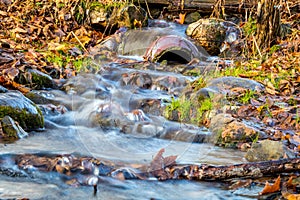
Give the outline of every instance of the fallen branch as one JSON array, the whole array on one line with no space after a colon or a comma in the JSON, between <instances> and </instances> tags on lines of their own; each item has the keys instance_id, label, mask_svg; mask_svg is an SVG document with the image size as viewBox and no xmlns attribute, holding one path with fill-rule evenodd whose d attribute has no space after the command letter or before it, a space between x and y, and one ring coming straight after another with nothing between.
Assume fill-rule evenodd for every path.
<instances>
[{"instance_id":1,"label":"fallen branch","mask_svg":"<svg viewBox=\"0 0 300 200\"><path fill-rule=\"evenodd\" d=\"M176 156L163 157L164 149L161 149L153 159L150 165L138 165L115 163L89 157L77 157L73 155L44 156L34 155L20 155L15 157L15 161L19 168L24 169L34 167L42 171L55 171L73 176L84 172L84 174L95 174L95 169L100 176L111 176L115 178L128 179L146 179L151 177L155 177L159 180L178 179L201 180L224 180L234 178L254 178L281 173L286 173L299 171L300 167L300 158L285 159L270 161L245 163L232 165L221 166L205 165L184 165L176 163Z\"/></svg>"},{"instance_id":2,"label":"fallen branch","mask_svg":"<svg viewBox=\"0 0 300 200\"><path fill-rule=\"evenodd\" d=\"M257 178L269 175L272 175L280 173L287 173L299 171L300 167L300 158L294 158L292 159L284 159L271 161L257 162L241 164L222 166L198 165L174 166L167 170L173 171L173 177L179 178L201 180L223 180L233 178Z\"/></svg>"},{"instance_id":3,"label":"fallen branch","mask_svg":"<svg viewBox=\"0 0 300 200\"><path fill-rule=\"evenodd\" d=\"M134 0L135 3L139 2L140 3L144 4L147 2L148 5L153 7L161 5L165 6L172 9L185 10L195 9L196 10L203 13L210 13L214 10L215 4L215 0L183 0L185 1L177 0L173 1L163 0ZM236 0L226 0L225 3L224 8L225 12L232 13L243 13L248 9L252 8L255 4L256 6L256 1L247 1L247 2Z\"/></svg>"}]
</instances>

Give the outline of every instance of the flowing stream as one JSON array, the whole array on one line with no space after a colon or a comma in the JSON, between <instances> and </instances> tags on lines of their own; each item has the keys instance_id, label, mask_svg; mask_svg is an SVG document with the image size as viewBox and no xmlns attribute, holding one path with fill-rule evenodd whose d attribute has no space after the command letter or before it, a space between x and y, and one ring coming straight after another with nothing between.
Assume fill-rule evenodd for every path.
<instances>
[{"instance_id":1,"label":"flowing stream","mask_svg":"<svg viewBox=\"0 0 300 200\"><path fill-rule=\"evenodd\" d=\"M126 163L149 164L154 156L161 148L165 148L165 155L178 155L177 163L199 164L204 163L218 165L232 164L245 162L242 153L234 150L217 147L209 143L200 143L189 141L185 141L177 135L180 131L183 135L192 133L196 135L210 135L209 131L204 128L169 121L158 115L159 110L142 108L144 112L137 115L130 115L133 109L141 109L141 104L145 99L157 100L162 108L165 102L169 102L174 92L158 89L153 80L164 80L171 76L174 80L184 80L189 81L194 78L171 72L165 72L154 70L138 70L107 64L108 67L97 74L80 75L66 84L67 92L55 90L49 91L42 91L47 98L57 101L69 110L63 114L56 114L44 112L46 124L44 131L30 133L29 137L17 141L11 144L0 144L0 156L6 160L1 166L18 170L10 157L16 154L72 154L88 156ZM18 198L41 199L244 199L255 198L260 188L249 191L240 190L232 192L221 182L211 182L179 180L166 181L148 180L128 180L122 181L104 176L98 187L97 195L93 195L93 187L87 186L74 187L65 183L62 176L58 173L33 171L30 176L22 177L15 177L0 175L0 199L14 199ZM126 85L121 77L125 73L129 75L133 72L147 74L152 78L153 85L145 88L130 84ZM97 113L102 115L108 104L113 111L113 118L122 121L114 128L107 128L97 124ZM176 88L182 88L186 85L186 81L180 82ZM132 120L130 116L144 118L143 120ZM125 112L128 118L125 122L121 119ZM176 135L168 140L166 134ZM121 130L124 126L129 127L127 131ZM162 89L162 83L158 86ZM172 127L174 131L168 131ZM130 121L134 122L127 126ZM147 81L143 78L145 85ZM156 131L155 135L151 134Z\"/></svg>"}]
</instances>

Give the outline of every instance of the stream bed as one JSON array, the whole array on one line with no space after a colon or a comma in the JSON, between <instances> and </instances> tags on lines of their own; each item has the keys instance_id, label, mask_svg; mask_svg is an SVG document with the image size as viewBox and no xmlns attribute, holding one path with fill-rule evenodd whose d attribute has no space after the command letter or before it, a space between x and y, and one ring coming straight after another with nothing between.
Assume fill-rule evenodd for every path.
<instances>
[{"instance_id":1,"label":"stream bed","mask_svg":"<svg viewBox=\"0 0 300 200\"><path fill-rule=\"evenodd\" d=\"M93 187L87 186L73 186L65 183L66 177L55 172L44 172L36 171L26 172L19 170L11 158L15 155L26 154L41 154L46 155L69 154L99 158L125 163L149 164L158 151L164 147L166 155L178 155L176 162L184 164L202 164L225 165L245 162L243 153L235 150L218 147L210 143L203 143L203 138L211 133L205 128L177 122L168 121L161 114L172 98L178 96L189 82L195 79L195 77L180 74L175 71L168 71L160 70L152 66L138 69L132 64L99 63L100 70L94 74L80 74L64 83L63 90L43 90L35 92L51 103L64 106L64 112L52 112L53 110L47 108L47 104L36 102L42 108L45 119L45 130L41 131L30 132L29 136L10 144L0 144L1 167L18 171L25 176L14 176L0 175L0 199L17 199L21 198L38 199L249 199L256 198L261 188L252 187L251 191L245 191L241 189L234 191L228 190L228 185L221 182L205 182L181 180L164 181L152 180L126 180L122 181L108 177L101 177L97 194L93 195ZM212 65L208 61L205 66Z\"/></svg>"}]
</instances>

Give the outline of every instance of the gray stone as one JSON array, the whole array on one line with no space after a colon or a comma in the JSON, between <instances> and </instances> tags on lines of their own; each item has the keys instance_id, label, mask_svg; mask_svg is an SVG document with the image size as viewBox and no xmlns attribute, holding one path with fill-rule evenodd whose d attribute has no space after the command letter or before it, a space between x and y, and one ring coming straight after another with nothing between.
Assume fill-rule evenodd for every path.
<instances>
[{"instance_id":1,"label":"gray stone","mask_svg":"<svg viewBox=\"0 0 300 200\"><path fill-rule=\"evenodd\" d=\"M2 118L6 116L9 116L19 123L21 127L25 130L36 130L44 127L44 119L42 114L40 110L32 101L27 98L21 93L18 91L9 91L5 93L0 93L0 118Z\"/></svg>"},{"instance_id":2,"label":"gray stone","mask_svg":"<svg viewBox=\"0 0 300 200\"><path fill-rule=\"evenodd\" d=\"M256 81L244 78L235 77L231 76L224 76L226 77L222 77L213 79L207 83L206 87L208 87L211 89L223 94L227 94L231 92L229 91L234 88L242 88L251 90L256 91L260 91L264 90L264 86Z\"/></svg>"},{"instance_id":3,"label":"gray stone","mask_svg":"<svg viewBox=\"0 0 300 200\"><path fill-rule=\"evenodd\" d=\"M220 113L211 118L211 122L209 128L211 130L212 134L211 140L213 143L227 146L234 147L237 143L244 142L249 142L254 140L259 137L260 131L254 127L252 127L243 122L239 121L231 116L230 114Z\"/></svg>"},{"instance_id":4,"label":"gray stone","mask_svg":"<svg viewBox=\"0 0 300 200\"><path fill-rule=\"evenodd\" d=\"M288 155L292 156L291 155L289 151L285 150L284 146L281 141L263 140L261 141L258 142L260 143L253 143L252 146L247 152L245 156L246 159L251 162L263 161L272 160L277 160L284 157L285 155L290 156Z\"/></svg>"}]
</instances>

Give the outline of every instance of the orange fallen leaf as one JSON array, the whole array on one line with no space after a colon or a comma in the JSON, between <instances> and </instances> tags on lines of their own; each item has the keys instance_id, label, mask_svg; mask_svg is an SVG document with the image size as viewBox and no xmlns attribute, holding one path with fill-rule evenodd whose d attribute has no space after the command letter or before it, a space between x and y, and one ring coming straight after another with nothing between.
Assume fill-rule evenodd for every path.
<instances>
[{"instance_id":1,"label":"orange fallen leaf","mask_svg":"<svg viewBox=\"0 0 300 200\"><path fill-rule=\"evenodd\" d=\"M280 184L281 180L280 175L276 180L274 184L272 185L270 185L267 181L264 188L259 194L262 195L276 192L280 190Z\"/></svg>"},{"instance_id":2,"label":"orange fallen leaf","mask_svg":"<svg viewBox=\"0 0 300 200\"><path fill-rule=\"evenodd\" d=\"M175 19L176 22L180 24L184 24L184 20L185 20L186 13L180 13L179 15L179 19Z\"/></svg>"},{"instance_id":3,"label":"orange fallen leaf","mask_svg":"<svg viewBox=\"0 0 300 200\"><path fill-rule=\"evenodd\" d=\"M283 197L288 200L300 200L300 194L292 194L285 192L287 193L282 193Z\"/></svg>"}]
</instances>

